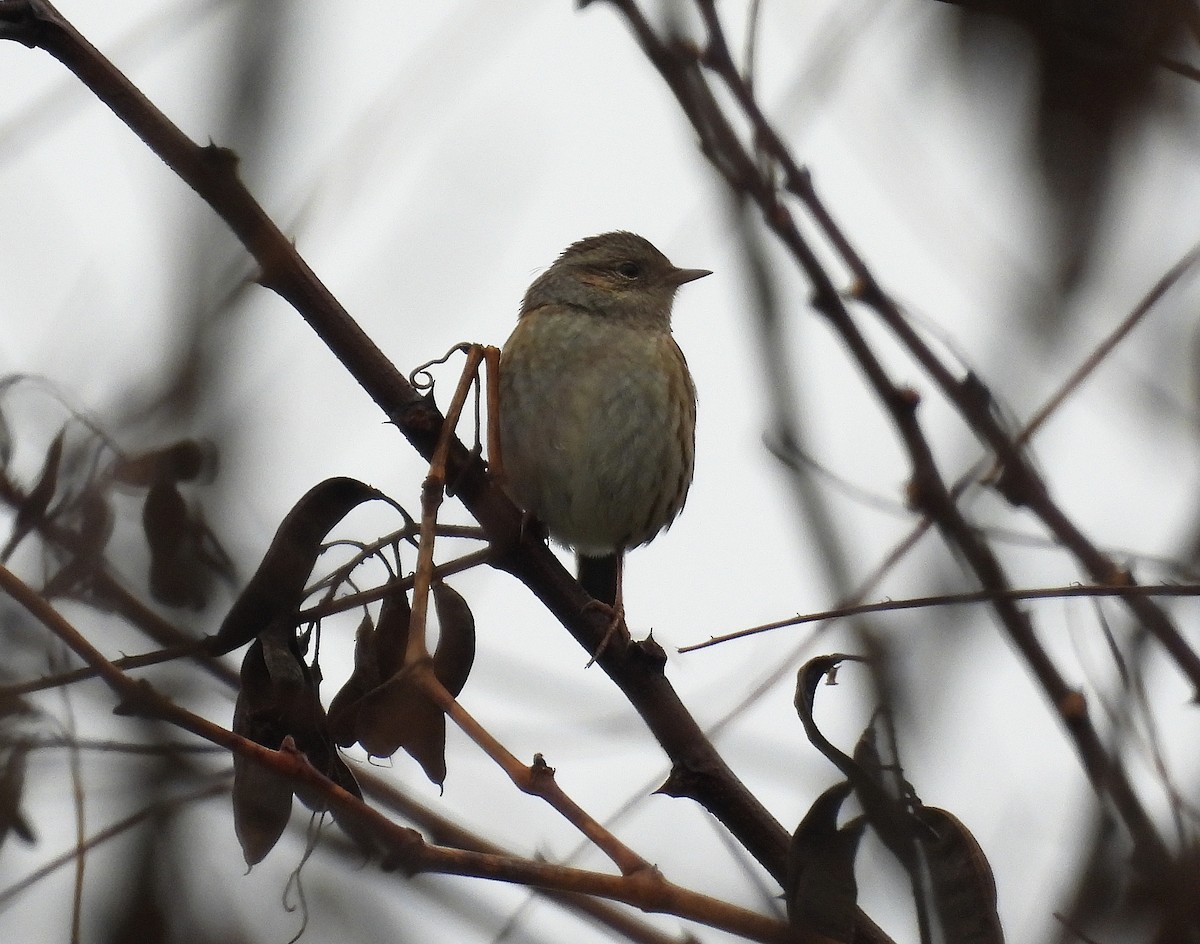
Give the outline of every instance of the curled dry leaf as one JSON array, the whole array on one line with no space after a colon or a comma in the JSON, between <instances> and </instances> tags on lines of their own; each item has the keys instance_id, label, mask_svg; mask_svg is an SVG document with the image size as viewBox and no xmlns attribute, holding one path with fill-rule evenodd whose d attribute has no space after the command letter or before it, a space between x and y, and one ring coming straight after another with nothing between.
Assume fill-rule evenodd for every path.
<instances>
[{"instance_id":1,"label":"curled dry leaf","mask_svg":"<svg viewBox=\"0 0 1200 944\"><path fill-rule=\"evenodd\" d=\"M235 831L247 865L254 866L269 853L286 827L291 812L293 792L291 782L272 770L235 752L232 794ZM261 642L256 640L247 651L241 667L239 692L235 704L232 728L234 732L273 750L277 749L286 734L281 728L279 696L268 669Z\"/></svg>"},{"instance_id":2,"label":"curled dry leaf","mask_svg":"<svg viewBox=\"0 0 1200 944\"><path fill-rule=\"evenodd\" d=\"M395 591L383 599L378 626L367 615L356 631L353 673L331 701L329 712L330 729L336 743L343 747L348 747L359 739L359 708L363 697L380 686L402 667L408 637L411 611L406 594L402 591Z\"/></svg>"},{"instance_id":3,"label":"curled dry leaf","mask_svg":"<svg viewBox=\"0 0 1200 944\"><path fill-rule=\"evenodd\" d=\"M473 664L476 643L475 624L471 610L463 597L447 584L439 581L433 584L432 589L439 626L439 640L433 657L435 674L443 686L455 697L463 690Z\"/></svg>"},{"instance_id":4,"label":"curled dry leaf","mask_svg":"<svg viewBox=\"0 0 1200 944\"><path fill-rule=\"evenodd\" d=\"M865 825L861 818L843 827L838 828L837 819L841 805L853 789L848 781L842 781L829 788L818 797L795 831L789 847L785 892L789 921L795 927L810 930L837 941L850 942L853 938L857 915L857 889L854 867L857 850Z\"/></svg>"},{"instance_id":5,"label":"curled dry leaf","mask_svg":"<svg viewBox=\"0 0 1200 944\"><path fill-rule=\"evenodd\" d=\"M994 875L985 854L973 835L959 819L943 809L924 806L917 811L917 816L927 829L919 832L928 865L935 904L945 939L960 944L1003 944L1004 938L997 910L997 895Z\"/></svg>"},{"instance_id":6,"label":"curled dry leaf","mask_svg":"<svg viewBox=\"0 0 1200 944\"><path fill-rule=\"evenodd\" d=\"M29 745L21 743L16 745L9 751L0 774L0 848L11 832L26 843L34 843L35 835L21 808L25 779L25 764Z\"/></svg>"},{"instance_id":7,"label":"curled dry leaf","mask_svg":"<svg viewBox=\"0 0 1200 944\"><path fill-rule=\"evenodd\" d=\"M362 697L379 685L381 681L379 668L375 653L375 625L368 613L361 621L355 633L354 666L352 673L330 702L328 714L330 732L335 742L342 747L350 747L357 739L358 708Z\"/></svg>"},{"instance_id":8,"label":"curled dry leaf","mask_svg":"<svg viewBox=\"0 0 1200 944\"><path fill-rule=\"evenodd\" d=\"M338 742L346 746L343 716L352 720L355 738L370 755L389 756L400 748L416 760L430 780L441 787L446 777L445 747L446 727L444 712L426 696L419 683L417 673L429 667L424 665L402 665L408 634L408 598L398 595L387 598L373 638L375 644L371 651L385 681L359 698L355 706L338 704ZM439 640L431 662L435 677L452 695L457 696L467 680L475 655L475 624L467 602L449 586L438 581L432 588L439 627ZM359 674L356 649L356 686L369 677L369 668Z\"/></svg>"},{"instance_id":9,"label":"curled dry leaf","mask_svg":"<svg viewBox=\"0 0 1200 944\"><path fill-rule=\"evenodd\" d=\"M429 669L427 665L407 665L360 701L358 723L358 741L370 755L389 756L401 748L417 761L428 778L440 787L443 783L447 772L445 760L445 717L440 708L430 701L420 687L416 673Z\"/></svg>"},{"instance_id":10,"label":"curled dry leaf","mask_svg":"<svg viewBox=\"0 0 1200 944\"><path fill-rule=\"evenodd\" d=\"M379 495L375 489L351 478L337 477L321 482L302 497L281 523L260 565L230 610L217 634L208 641L212 654L224 654L249 642L275 621L288 619L301 605L307 580L321 551L325 537L331 529L357 505Z\"/></svg>"},{"instance_id":11,"label":"curled dry leaf","mask_svg":"<svg viewBox=\"0 0 1200 944\"><path fill-rule=\"evenodd\" d=\"M838 653L811 658L798 671L794 705L809 740L822 754L851 780L860 773L852 760L824 737L816 723L813 714L816 690L821 681L827 678L832 682L837 669L844 660L862 661L860 657Z\"/></svg>"},{"instance_id":12,"label":"curled dry leaf","mask_svg":"<svg viewBox=\"0 0 1200 944\"><path fill-rule=\"evenodd\" d=\"M296 643L289 630L271 629L252 642L243 661L240 689L234 711L234 731L274 751L288 738L316 769L354 795L362 797L358 785L334 749L313 675L296 650ZM318 811L325 809L327 800L322 792L291 781L252 760L235 756L234 797L235 828L248 864L253 865L268 853L280 836L289 819L293 792L309 808ZM352 838L362 842L351 826L347 831Z\"/></svg>"},{"instance_id":13,"label":"curled dry leaf","mask_svg":"<svg viewBox=\"0 0 1200 944\"><path fill-rule=\"evenodd\" d=\"M57 435L48 448L38 480L17 508L12 535L0 555L0 561L6 561L24 538L36 527L44 521L51 501L56 491L63 453L65 434L65 427Z\"/></svg>"}]
</instances>

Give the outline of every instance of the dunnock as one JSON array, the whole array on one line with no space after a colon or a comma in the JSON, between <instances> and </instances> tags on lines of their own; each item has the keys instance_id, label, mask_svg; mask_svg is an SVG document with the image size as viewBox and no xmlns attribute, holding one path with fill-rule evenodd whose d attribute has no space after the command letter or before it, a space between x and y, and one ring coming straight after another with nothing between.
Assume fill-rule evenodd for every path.
<instances>
[{"instance_id":1,"label":"dunnock","mask_svg":"<svg viewBox=\"0 0 1200 944\"><path fill-rule=\"evenodd\" d=\"M693 475L696 392L683 355L670 333L672 304L679 285L710 274L709 270L677 268L647 240L629 232L613 232L580 240L570 246L527 290L515 329L502 350L500 373L500 434L507 489L516 502L542 522L553 539L577 552L580 582L595 599L620 610L622 561L625 550L648 542L673 522L683 506Z\"/></svg>"}]
</instances>

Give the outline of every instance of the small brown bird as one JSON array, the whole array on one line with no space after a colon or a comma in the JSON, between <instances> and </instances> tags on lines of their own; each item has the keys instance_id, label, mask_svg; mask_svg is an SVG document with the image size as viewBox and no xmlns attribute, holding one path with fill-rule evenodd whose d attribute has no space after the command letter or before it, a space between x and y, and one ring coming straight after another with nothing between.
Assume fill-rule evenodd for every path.
<instances>
[{"instance_id":1,"label":"small brown bird","mask_svg":"<svg viewBox=\"0 0 1200 944\"><path fill-rule=\"evenodd\" d=\"M696 393L683 355L671 334L672 303L680 285L710 274L709 270L677 268L647 240L629 232L613 232L580 240L570 246L527 290L515 329L502 350L500 374L500 434L507 489L515 501L545 525L552 539L576 551L581 584L596 600L620 610L622 561L625 550L648 542L673 522L684 504L693 475Z\"/></svg>"}]
</instances>

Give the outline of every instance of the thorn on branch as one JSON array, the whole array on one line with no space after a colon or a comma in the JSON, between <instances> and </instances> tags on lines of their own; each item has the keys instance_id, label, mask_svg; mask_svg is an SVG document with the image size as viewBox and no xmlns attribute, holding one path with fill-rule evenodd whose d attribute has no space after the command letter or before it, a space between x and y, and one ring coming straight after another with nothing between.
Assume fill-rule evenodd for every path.
<instances>
[{"instance_id":1,"label":"thorn on branch","mask_svg":"<svg viewBox=\"0 0 1200 944\"><path fill-rule=\"evenodd\" d=\"M418 400L407 403L390 417L391 423L402 429L424 437L436 437L442 427L442 418L431 395L427 393Z\"/></svg>"},{"instance_id":2,"label":"thorn on branch","mask_svg":"<svg viewBox=\"0 0 1200 944\"><path fill-rule=\"evenodd\" d=\"M667 659L666 653L662 646L655 640L652 631L648 636L641 640L634 642L629 651L631 655L639 658L661 674L666 665Z\"/></svg>"},{"instance_id":3,"label":"thorn on branch","mask_svg":"<svg viewBox=\"0 0 1200 944\"><path fill-rule=\"evenodd\" d=\"M232 149L218 145L210 139L208 144L200 149L204 159L214 171L225 173L232 176L236 176L240 159Z\"/></svg>"},{"instance_id":4,"label":"thorn on branch","mask_svg":"<svg viewBox=\"0 0 1200 944\"><path fill-rule=\"evenodd\" d=\"M793 220L790 212L782 202L775 200L768 213L765 214L768 222L773 228L780 230L791 229L793 226Z\"/></svg>"},{"instance_id":5,"label":"thorn on branch","mask_svg":"<svg viewBox=\"0 0 1200 944\"><path fill-rule=\"evenodd\" d=\"M654 790L652 794L667 796L675 798L692 798L697 795L697 784L700 779L695 772L677 763L672 768L668 776L661 785Z\"/></svg>"},{"instance_id":6,"label":"thorn on branch","mask_svg":"<svg viewBox=\"0 0 1200 944\"><path fill-rule=\"evenodd\" d=\"M553 780L556 771L554 767L549 766L544 757L541 753L535 753L533 762L529 768L530 784L536 786L540 781Z\"/></svg>"},{"instance_id":7,"label":"thorn on branch","mask_svg":"<svg viewBox=\"0 0 1200 944\"><path fill-rule=\"evenodd\" d=\"M799 197L812 192L812 176L810 167L790 165L787 169L787 188Z\"/></svg>"},{"instance_id":8,"label":"thorn on branch","mask_svg":"<svg viewBox=\"0 0 1200 944\"><path fill-rule=\"evenodd\" d=\"M985 479L984 483L989 485L1015 508L1030 507L1029 487L1032 483L1031 477L1025 468L1016 468L998 459L994 468Z\"/></svg>"}]
</instances>

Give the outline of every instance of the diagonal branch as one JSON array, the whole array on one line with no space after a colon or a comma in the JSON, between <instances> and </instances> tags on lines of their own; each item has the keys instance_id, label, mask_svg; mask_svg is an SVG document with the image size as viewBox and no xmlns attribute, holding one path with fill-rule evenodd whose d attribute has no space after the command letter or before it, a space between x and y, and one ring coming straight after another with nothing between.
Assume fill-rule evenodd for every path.
<instances>
[{"instance_id":1,"label":"diagonal branch","mask_svg":"<svg viewBox=\"0 0 1200 944\"><path fill-rule=\"evenodd\" d=\"M234 154L214 145L202 147L192 142L46 0L0 0L0 37L44 49L69 69L220 215L260 265L260 282L288 300L424 459L431 460L444 420L434 404L420 395L394 367L320 281L238 179ZM636 709L677 768L688 772L689 795L716 816L779 882L785 876L788 835L774 817L738 779L705 736L664 675L665 653L652 641L627 647L609 646L597 661ZM598 650L609 626L605 616L585 607L589 599L544 543L522 532L520 511L489 479L483 464L454 437L446 459L447 480L455 483L457 495L483 528L496 551L492 563L523 581L589 654Z\"/></svg>"},{"instance_id":2,"label":"diagonal branch","mask_svg":"<svg viewBox=\"0 0 1200 944\"><path fill-rule=\"evenodd\" d=\"M787 146L761 110L750 85L737 71L712 0L696 0L709 35L703 61L721 78L752 125L757 146L781 168L786 189L801 201L856 280L856 297L872 308L925 370L979 438L993 452L1002 472L996 486L1012 504L1029 507L1082 565L1095 583L1134 585L1134 576L1096 546L1058 505L1045 482L1020 447L1026 437L1013 441L998 419L976 376L960 381L912 327L892 298L886 293L817 194L810 175L794 161ZM1200 702L1200 655L1188 644L1165 611L1150 599L1132 594L1122 598L1125 605L1170 654L1193 687L1194 698ZM1117 334L1098 356L1106 354L1150 308L1154 301L1195 261L1195 250L1171 270L1139 308L1140 315L1129 320L1126 330Z\"/></svg>"},{"instance_id":3,"label":"diagonal branch","mask_svg":"<svg viewBox=\"0 0 1200 944\"><path fill-rule=\"evenodd\" d=\"M706 156L738 197L756 202L767 224L813 286L813 305L841 338L888 415L909 456L912 470L909 488L912 503L931 518L949 545L960 553L984 589L993 595L992 606L1010 639L1025 660L1069 733L1094 790L1110 797L1135 843L1140 869L1157 881L1171 875L1171 856L1117 758L1110 756L1091 721L1081 694L1070 687L1038 639L1029 616L1011 598L1007 575L990 547L966 519L941 475L917 417L918 394L893 382L854 321L834 283L780 197L771 166L761 166L742 143L701 71L706 57L721 62L724 39L712 0L696 0L709 30L709 48L705 54L687 41L659 38L635 0L609 0L627 20L645 54L658 69L697 132ZM993 419L985 423L974 408L966 415L995 450L1006 471L1033 477L1022 484L1037 501L1049 492ZM914 352L944 389L965 413L967 391L917 338ZM861 260L858 273L865 294L886 310L886 295L871 288L875 282ZM764 120L754 128L757 141L772 137L783 154L787 148ZM825 234L845 256L852 250L835 227L826 227ZM796 169L789 185L801 186L808 178L788 156L784 171ZM893 328L907 344L912 330L901 318ZM1098 583L1115 584L1112 572L1096 579ZM1140 596L1131 599L1154 605Z\"/></svg>"},{"instance_id":4,"label":"diagonal branch","mask_svg":"<svg viewBox=\"0 0 1200 944\"><path fill-rule=\"evenodd\" d=\"M669 883L656 869L642 869L630 875L615 876L490 853L445 848L429 844L414 830L397 825L318 771L288 738L276 752L189 711L141 681L132 679L105 658L77 629L25 583L0 564L0 589L95 669L119 700L117 712L160 719L267 767L318 796L341 823L352 825L356 836L368 837L391 857L391 861L407 874L430 872L462 875L615 899L648 910L675 914L757 941L785 944L837 944L819 935L803 932L776 920Z\"/></svg>"}]
</instances>

